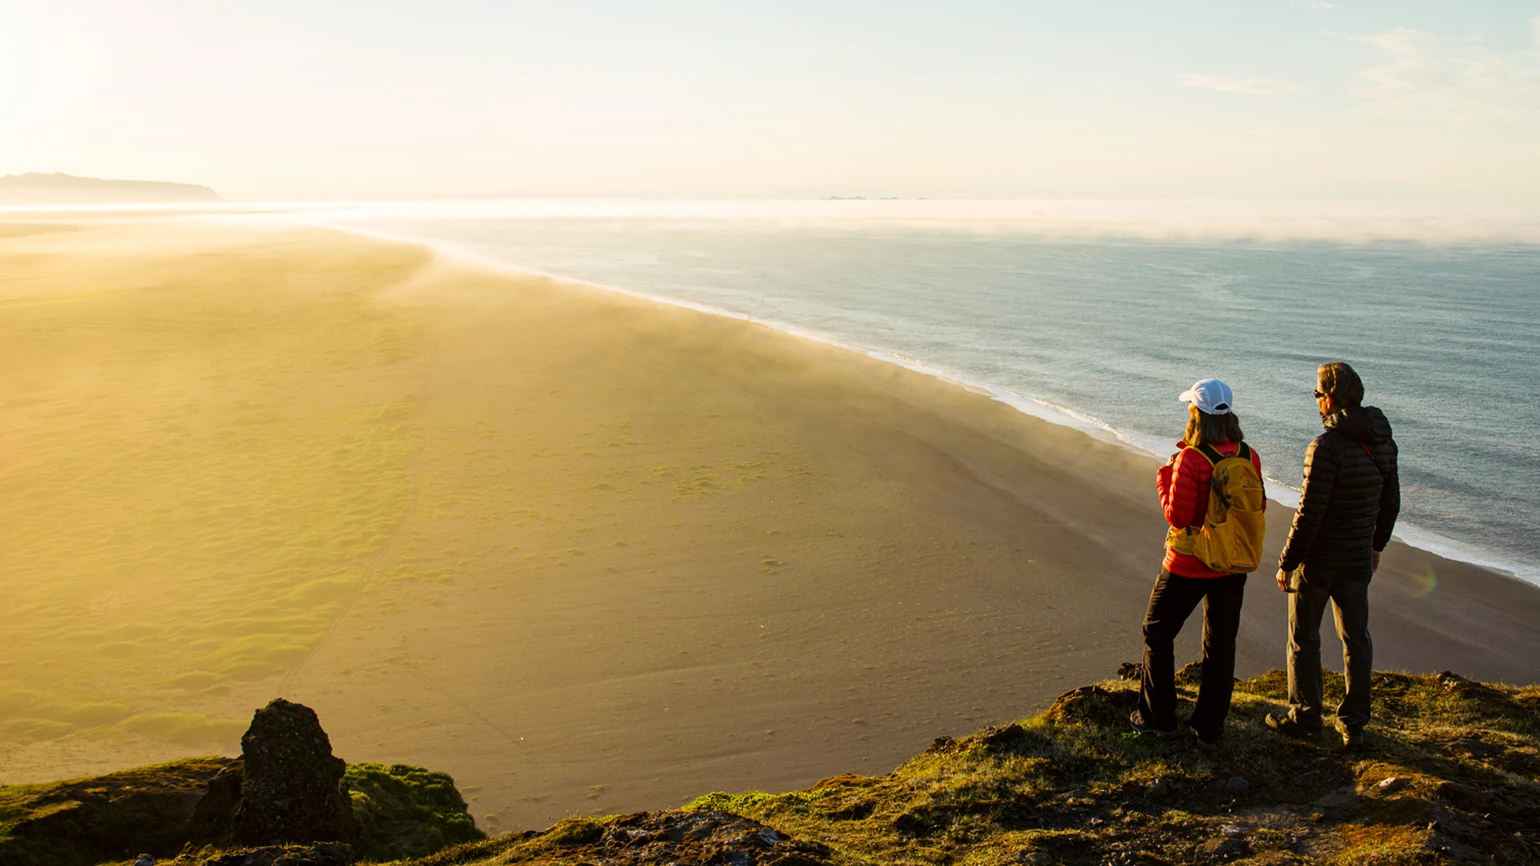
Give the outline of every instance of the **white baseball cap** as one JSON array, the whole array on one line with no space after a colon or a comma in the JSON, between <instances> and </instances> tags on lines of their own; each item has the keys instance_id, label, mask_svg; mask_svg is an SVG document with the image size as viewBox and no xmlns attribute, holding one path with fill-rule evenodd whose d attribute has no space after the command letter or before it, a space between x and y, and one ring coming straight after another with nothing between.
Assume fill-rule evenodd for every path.
<instances>
[{"instance_id":1,"label":"white baseball cap","mask_svg":"<svg viewBox=\"0 0 1540 866\"><path fill-rule=\"evenodd\" d=\"M1195 405L1203 413L1213 415L1229 414L1233 405L1233 395L1229 385L1217 379L1211 378L1196 382L1179 396L1179 401Z\"/></svg>"}]
</instances>

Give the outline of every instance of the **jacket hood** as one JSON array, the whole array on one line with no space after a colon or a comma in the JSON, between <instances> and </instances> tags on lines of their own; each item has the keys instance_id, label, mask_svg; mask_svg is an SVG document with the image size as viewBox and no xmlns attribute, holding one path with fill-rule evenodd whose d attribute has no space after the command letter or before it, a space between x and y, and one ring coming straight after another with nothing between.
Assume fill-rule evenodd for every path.
<instances>
[{"instance_id":1,"label":"jacket hood","mask_svg":"<svg viewBox=\"0 0 1540 866\"><path fill-rule=\"evenodd\" d=\"M1392 439L1392 429L1388 420L1381 410L1375 407L1356 406L1344 409L1323 418L1323 425L1327 431L1335 430L1357 443L1370 446L1384 444Z\"/></svg>"}]
</instances>

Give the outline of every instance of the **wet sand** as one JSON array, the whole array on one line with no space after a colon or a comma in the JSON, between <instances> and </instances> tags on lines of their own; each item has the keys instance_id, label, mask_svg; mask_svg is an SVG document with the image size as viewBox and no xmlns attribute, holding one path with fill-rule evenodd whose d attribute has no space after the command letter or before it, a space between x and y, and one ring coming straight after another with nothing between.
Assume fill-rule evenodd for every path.
<instances>
[{"instance_id":1,"label":"wet sand","mask_svg":"<svg viewBox=\"0 0 1540 866\"><path fill-rule=\"evenodd\" d=\"M0 225L0 551L0 601L17 624L0 643L0 782L39 780L232 747L251 710L277 694L315 706L343 758L417 763L452 773L487 830L539 827L562 815L667 806L712 789L790 789L839 772L883 772L938 737L1033 713L1067 688L1105 677L1140 654L1139 625L1164 534L1152 487L1156 461L917 373L760 327L555 280L498 273L411 247L268 223L150 219L43 233ZM1540 588L1395 544L1373 586L1377 667L1519 681L1540 680ZM1261 572L1251 582L1241 641L1242 676L1282 665L1285 599ZM1273 506L1268 557L1275 561L1289 515ZM1183 636L1179 661L1197 657L1198 622Z\"/></svg>"}]
</instances>

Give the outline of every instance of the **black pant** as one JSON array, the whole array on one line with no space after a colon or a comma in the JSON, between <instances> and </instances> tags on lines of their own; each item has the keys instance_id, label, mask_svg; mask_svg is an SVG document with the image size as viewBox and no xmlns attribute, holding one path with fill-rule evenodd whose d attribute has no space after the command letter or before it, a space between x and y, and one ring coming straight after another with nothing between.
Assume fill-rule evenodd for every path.
<instances>
[{"instance_id":1,"label":"black pant","mask_svg":"<svg viewBox=\"0 0 1540 866\"><path fill-rule=\"evenodd\" d=\"M1360 730L1370 719L1372 660L1373 648L1368 626L1368 600L1369 580L1319 575L1306 566L1306 576L1318 579L1299 582L1297 590L1289 597L1289 636L1287 661L1290 715L1302 728L1319 729L1323 726L1323 694L1320 629L1325 609L1329 604L1333 610L1337 634L1343 646L1346 694L1335 710L1341 727Z\"/></svg>"},{"instance_id":2,"label":"black pant","mask_svg":"<svg viewBox=\"0 0 1540 866\"><path fill-rule=\"evenodd\" d=\"M1143 625L1144 642L1143 671L1138 707L1143 722L1160 730L1177 730L1174 652L1174 640L1200 600L1204 603L1202 678L1198 701L1189 723L1206 743L1221 739L1233 692L1237 635L1247 573L1215 578L1186 578L1161 570L1152 592Z\"/></svg>"}]
</instances>

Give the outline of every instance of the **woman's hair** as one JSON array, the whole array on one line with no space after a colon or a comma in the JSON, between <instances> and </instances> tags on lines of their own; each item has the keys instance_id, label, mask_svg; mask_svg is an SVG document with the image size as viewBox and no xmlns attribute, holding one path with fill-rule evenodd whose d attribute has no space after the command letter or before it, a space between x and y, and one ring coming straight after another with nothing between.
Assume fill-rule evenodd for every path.
<instances>
[{"instance_id":1,"label":"woman's hair","mask_svg":"<svg viewBox=\"0 0 1540 866\"><path fill-rule=\"evenodd\" d=\"M1234 412L1222 414L1210 414L1202 412L1195 405L1189 404L1190 415L1183 441L1192 446L1206 445L1213 446L1228 443L1241 443L1245 436Z\"/></svg>"},{"instance_id":2,"label":"woman's hair","mask_svg":"<svg viewBox=\"0 0 1540 866\"><path fill-rule=\"evenodd\" d=\"M1360 406L1364 397L1364 385L1356 372L1348 363L1338 361L1321 365L1318 370L1318 378L1321 390L1332 397L1337 405L1343 408Z\"/></svg>"}]
</instances>

